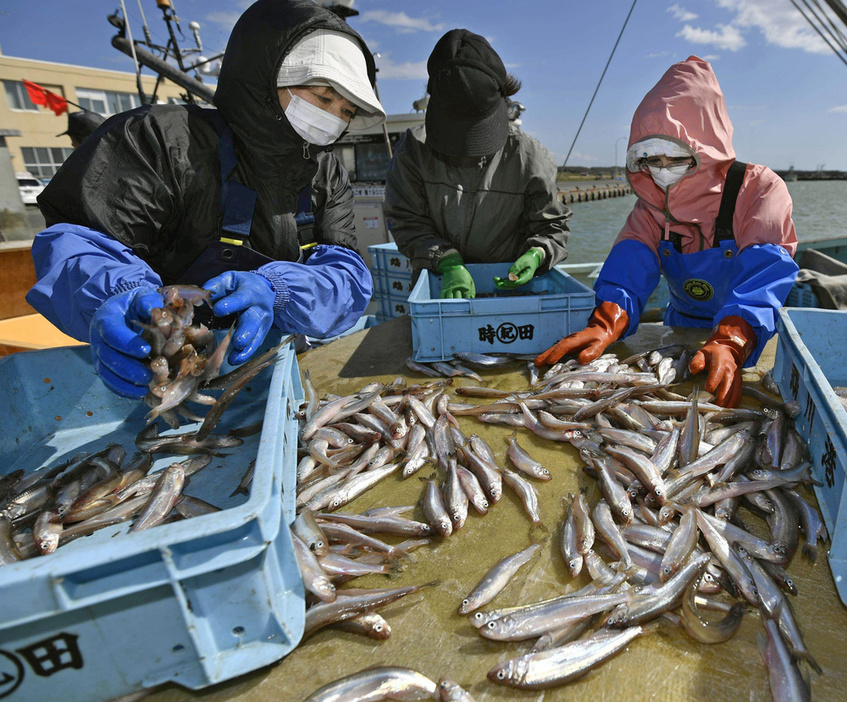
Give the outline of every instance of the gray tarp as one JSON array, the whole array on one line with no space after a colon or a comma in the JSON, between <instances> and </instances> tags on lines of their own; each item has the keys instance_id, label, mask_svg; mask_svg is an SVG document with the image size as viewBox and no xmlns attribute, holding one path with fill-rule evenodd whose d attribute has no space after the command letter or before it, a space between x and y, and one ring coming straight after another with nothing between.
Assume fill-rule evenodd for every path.
<instances>
[{"instance_id":1,"label":"gray tarp","mask_svg":"<svg viewBox=\"0 0 847 702\"><path fill-rule=\"evenodd\" d=\"M814 249L806 249L803 253L800 263L800 269L795 282L809 285L817 297L822 308L831 309L847 310L847 264L841 262Z\"/></svg>"}]
</instances>

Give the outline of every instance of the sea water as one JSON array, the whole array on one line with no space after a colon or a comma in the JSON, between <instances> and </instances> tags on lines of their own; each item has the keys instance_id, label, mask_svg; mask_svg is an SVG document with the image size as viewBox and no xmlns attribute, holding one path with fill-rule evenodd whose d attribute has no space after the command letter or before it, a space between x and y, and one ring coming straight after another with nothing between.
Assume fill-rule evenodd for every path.
<instances>
[{"instance_id":1,"label":"sea water","mask_svg":"<svg viewBox=\"0 0 847 702\"><path fill-rule=\"evenodd\" d=\"M787 183L793 202L793 217L799 242L805 241L847 237L847 180L834 181L796 181ZM609 199L569 204L573 214L570 224L571 234L568 241L568 263L600 262L605 258L636 201L634 194ZM560 189L566 190L578 185L584 189L595 183L559 183Z\"/></svg>"}]
</instances>

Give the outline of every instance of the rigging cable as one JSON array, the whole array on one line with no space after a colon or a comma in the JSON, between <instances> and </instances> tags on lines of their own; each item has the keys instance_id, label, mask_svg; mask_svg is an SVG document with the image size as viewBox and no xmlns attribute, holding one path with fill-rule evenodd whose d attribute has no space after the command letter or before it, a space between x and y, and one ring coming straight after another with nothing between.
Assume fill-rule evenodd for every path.
<instances>
[{"instance_id":1,"label":"rigging cable","mask_svg":"<svg viewBox=\"0 0 847 702\"><path fill-rule=\"evenodd\" d=\"M564 169L567 165L570 156L599 89L623 34L632 13L636 4L637 0L633 0L632 5L621 29L608 60L592 96L569 150L562 167Z\"/></svg>"},{"instance_id":2,"label":"rigging cable","mask_svg":"<svg viewBox=\"0 0 847 702\"><path fill-rule=\"evenodd\" d=\"M829 15L826 14L825 9L821 7L821 14L826 18L828 23L832 29L832 32L838 37L840 46L847 52L847 39L840 29ZM835 13L835 6L841 3L837 0L826 0L830 7ZM815 3L820 7L820 2ZM839 16L840 20L842 17L840 14ZM843 13L843 5L842 8Z\"/></svg>"},{"instance_id":3,"label":"rigging cable","mask_svg":"<svg viewBox=\"0 0 847 702\"><path fill-rule=\"evenodd\" d=\"M841 0L824 0L826 3L843 24L847 25L847 10Z\"/></svg>"},{"instance_id":4,"label":"rigging cable","mask_svg":"<svg viewBox=\"0 0 847 702\"><path fill-rule=\"evenodd\" d=\"M839 53L838 49L834 46L824 33L803 10L798 4L796 0L791 0L792 3L800 13L809 23L812 27L820 36L823 40L833 51L840 60L847 65L847 59Z\"/></svg>"},{"instance_id":5,"label":"rigging cable","mask_svg":"<svg viewBox=\"0 0 847 702\"><path fill-rule=\"evenodd\" d=\"M135 50L135 44L132 37L130 25L125 5L124 0L120 0L121 7L123 14L125 27L132 52L132 56L136 71L136 75L137 87L142 104L146 104L141 77L141 73Z\"/></svg>"},{"instance_id":6,"label":"rigging cable","mask_svg":"<svg viewBox=\"0 0 847 702\"><path fill-rule=\"evenodd\" d=\"M842 52L847 52L847 46L844 37L821 5L820 0L803 0L803 4L807 7L819 24L827 33L833 41L840 48Z\"/></svg>"}]
</instances>

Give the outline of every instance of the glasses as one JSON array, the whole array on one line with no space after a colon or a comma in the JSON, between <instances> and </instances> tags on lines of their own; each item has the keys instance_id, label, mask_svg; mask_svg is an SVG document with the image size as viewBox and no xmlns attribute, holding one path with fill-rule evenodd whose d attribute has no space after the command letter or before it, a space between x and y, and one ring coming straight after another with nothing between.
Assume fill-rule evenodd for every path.
<instances>
[{"instance_id":1,"label":"glasses","mask_svg":"<svg viewBox=\"0 0 847 702\"><path fill-rule=\"evenodd\" d=\"M646 157L639 160L639 166L641 171L648 172L652 169L659 169L663 168L676 175L682 175L695 166L695 159L692 157L669 157L663 156L658 156Z\"/></svg>"}]
</instances>

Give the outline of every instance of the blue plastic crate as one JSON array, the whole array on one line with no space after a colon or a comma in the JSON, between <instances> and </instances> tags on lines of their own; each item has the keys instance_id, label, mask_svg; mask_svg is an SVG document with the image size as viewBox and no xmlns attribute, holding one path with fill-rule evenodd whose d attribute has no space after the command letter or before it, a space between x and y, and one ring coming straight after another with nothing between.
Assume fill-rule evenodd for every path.
<instances>
[{"instance_id":1,"label":"blue plastic crate","mask_svg":"<svg viewBox=\"0 0 847 702\"><path fill-rule=\"evenodd\" d=\"M406 300L411 292L412 288L412 279L411 274L399 274L389 273L387 274L382 274L379 281L380 289L380 293L384 296L399 299Z\"/></svg>"},{"instance_id":2,"label":"blue plastic crate","mask_svg":"<svg viewBox=\"0 0 847 702\"><path fill-rule=\"evenodd\" d=\"M451 359L454 352L492 353L496 352L539 353L573 331L584 328L595 305L594 292L566 273L555 268L545 275L536 277L512 295L505 291L497 291L493 281L493 276L506 277L510 263L468 264L467 268L474 279L478 298L441 300L441 278L424 269L409 297L414 352L413 357L416 361L425 362ZM497 292L492 298L478 296Z\"/></svg>"},{"instance_id":3,"label":"blue plastic crate","mask_svg":"<svg viewBox=\"0 0 847 702\"><path fill-rule=\"evenodd\" d=\"M383 319L383 321L399 317L409 313L409 304L406 295L384 295L375 293L372 299L377 305L376 315Z\"/></svg>"},{"instance_id":4,"label":"blue plastic crate","mask_svg":"<svg viewBox=\"0 0 847 702\"><path fill-rule=\"evenodd\" d=\"M818 308L820 304L817 296L810 285L799 283L795 283L791 289L785 301L785 307L795 307Z\"/></svg>"},{"instance_id":5,"label":"blue plastic crate","mask_svg":"<svg viewBox=\"0 0 847 702\"><path fill-rule=\"evenodd\" d=\"M374 281L374 298L379 304L379 315L387 320L408 314L409 308L407 300L412 287L412 267L409 259L400 254L395 243L388 243L369 246L368 250L373 264L371 270Z\"/></svg>"},{"instance_id":6,"label":"blue plastic crate","mask_svg":"<svg viewBox=\"0 0 847 702\"><path fill-rule=\"evenodd\" d=\"M399 252L395 242L368 246L368 251L371 257L373 264L373 269L380 272L396 274L404 273L411 276L412 268L410 260Z\"/></svg>"},{"instance_id":7,"label":"blue plastic crate","mask_svg":"<svg viewBox=\"0 0 847 702\"><path fill-rule=\"evenodd\" d=\"M380 314L388 319L392 319L409 314L410 308L408 298L401 296L383 296L380 301Z\"/></svg>"},{"instance_id":8,"label":"blue plastic crate","mask_svg":"<svg viewBox=\"0 0 847 702\"><path fill-rule=\"evenodd\" d=\"M781 308L779 312L777 331L779 335L773 374L785 399L799 401L802 410L795 420L798 431L805 437L812 458L814 477L822 484L814 489L831 538L829 562L841 600L847 605L847 495L844 490L847 465L847 413L832 388L847 385L847 347L844 342L847 337L847 312L825 310Z\"/></svg>"},{"instance_id":9,"label":"blue plastic crate","mask_svg":"<svg viewBox=\"0 0 847 702\"><path fill-rule=\"evenodd\" d=\"M185 492L221 507L222 511L129 534L127 524L106 528L60 547L54 554L0 567L0 696L13 700L87 702L106 700L171 680L197 690L277 661L293 649L302 636L305 612L304 594L287 524L293 521L298 427L294 414L304 397L295 355L290 346L279 352L273 371L265 370L243 390L224 414L216 430L217 434L264 419L262 435L255 435L190 478ZM52 465L82 450L100 450L111 440L123 445L130 456L147 407L109 392L93 372L87 346L19 353L0 360L0 403L4 407L5 430L0 435L0 473ZM249 496L231 495L253 458L257 461ZM152 470L163 468L175 459L172 455L160 454Z\"/></svg>"}]
</instances>

